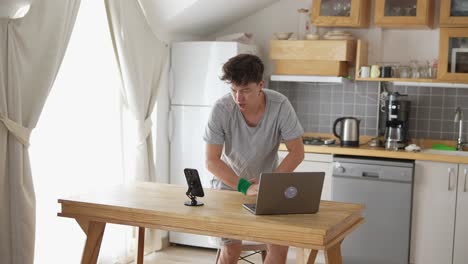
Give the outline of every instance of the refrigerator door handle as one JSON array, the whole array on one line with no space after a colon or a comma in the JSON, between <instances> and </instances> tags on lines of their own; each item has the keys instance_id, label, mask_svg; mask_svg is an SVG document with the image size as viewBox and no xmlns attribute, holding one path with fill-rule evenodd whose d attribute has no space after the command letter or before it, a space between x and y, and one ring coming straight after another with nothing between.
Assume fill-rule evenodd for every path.
<instances>
[{"instance_id":1,"label":"refrigerator door handle","mask_svg":"<svg viewBox=\"0 0 468 264\"><path fill-rule=\"evenodd\" d=\"M174 74L174 73L172 66L169 70L169 79L168 88L169 98L172 103L173 100L173 96L175 83Z\"/></svg>"},{"instance_id":2,"label":"refrigerator door handle","mask_svg":"<svg viewBox=\"0 0 468 264\"><path fill-rule=\"evenodd\" d=\"M170 144L172 141L174 128L173 130L173 111L170 110L169 112L168 123L168 138Z\"/></svg>"}]
</instances>

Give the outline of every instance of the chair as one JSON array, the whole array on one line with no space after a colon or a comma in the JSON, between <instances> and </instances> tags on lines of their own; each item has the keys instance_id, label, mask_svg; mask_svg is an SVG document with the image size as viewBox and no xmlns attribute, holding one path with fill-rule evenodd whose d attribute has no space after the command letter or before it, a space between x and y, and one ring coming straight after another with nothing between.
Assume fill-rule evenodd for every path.
<instances>
[{"instance_id":1,"label":"chair","mask_svg":"<svg viewBox=\"0 0 468 264\"><path fill-rule=\"evenodd\" d=\"M241 248L241 252L250 251L254 252L245 256L241 256L240 255L239 260L244 260L244 258L246 258L255 254L261 254L262 258L262 261L264 261L266 256L267 249L267 245L266 244L248 241L243 241L242 244ZM216 256L215 264L217 264L220 256L221 250L221 248L218 248Z\"/></svg>"}]
</instances>

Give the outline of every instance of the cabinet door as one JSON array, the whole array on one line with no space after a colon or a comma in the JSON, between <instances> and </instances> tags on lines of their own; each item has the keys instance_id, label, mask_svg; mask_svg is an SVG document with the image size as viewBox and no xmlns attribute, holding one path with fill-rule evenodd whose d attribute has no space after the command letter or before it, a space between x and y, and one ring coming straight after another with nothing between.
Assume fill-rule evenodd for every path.
<instances>
[{"instance_id":1,"label":"cabinet door","mask_svg":"<svg viewBox=\"0 0 468 264\"><path fill-rule=\"evenodd\" d=\"M468 165L460 165L459 168L458 186L457 201L457 205L455 226L454 259L453 264L466 264L468 259L468 181Z\"/></svg>"},{"instance_id":2,"label":"cabinet door","mask_svg":"<svg viewBox=\"0 0 468 264\"><path fill-rule=\"evenodd\" d=\"M441 28L440 31L439 59L438 72L438 79L445 81L468 82L468 29L464 28Z\"/></svg>"},{"instance_id":3,"label":"cabinet door","mask_svg":"<svg viewBox=\"0 0 468 264\"><path fill-rule=\"evenodd\" d=\"M442 0L440 8L440 27L459 27L468 26L468 1L464 0Z\"/></svg>"},{"instance_id":4,"label":"cabinet door","mask_svg":"<svg viewBox=\"0 0 468 264\"><path fill-rule=\"evenodd\" d=\"M433 27L434 7L434 0L376 0L375 5L375 15L374 19L375 25L383 27L399 27L408 28Z\"/></svg>"},{"instance_id":5,"label":"cabinet door","mask_svg":"<svg viewBox=\"0 0 468 264\"><path fill-rule=\"evenodd\" d=\"M339 26L344 27L369 27L370 0L316 0L312 2L312 10L311 17L312 23L318 26L333 27Z\"/></svg>"},{"instance_id":6,"label":"cabinet door","mask_svg":"<svg viewBox=\"0 0 468 264\"><path fill-rule=\"evenodd\" d=\"M412 228L411 249L411 263L422 264L448 264L452 262L452 256L454 229L457 178L458 164L418 161L416 161L413 198Z\"/></svg>"}]
</instances>

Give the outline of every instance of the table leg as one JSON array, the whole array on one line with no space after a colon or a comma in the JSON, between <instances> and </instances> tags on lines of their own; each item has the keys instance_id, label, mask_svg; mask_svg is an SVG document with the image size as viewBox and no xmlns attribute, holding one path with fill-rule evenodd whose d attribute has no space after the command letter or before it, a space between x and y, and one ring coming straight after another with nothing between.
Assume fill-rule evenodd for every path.
<instances>
[{"instance_id":1,"label":"table leg","mask_svg":"<svg viewBox=\"0 0 468 264\"><path fill-rule=\"evenodd\" d=\"M342 241L341 241L337 243L330 248L326 249L324 253L325 253L325 257L326 261L327 264L342 264L341 245Z\"/></svg>"},{"instance_id":2,"label":"table leg","mask_svg":"<svg viewBox=\"0 0 468 264\"><path fill-rule=\"evenodd\" d=\"M144 246L145 232L145 228L143 227L139 227L138 238L138 243L137 260L137 264L143 264L144 254Z\"/></svg>"},{"instance_id":3,"label":"table leg","mask_svg":"<svg viewBox=\"0 0 468 264\"><path fill-rule=\"evenodd\" d=\"M304 264L305 254L305 249L303 248L296 248L296 264Z\"/></svg>"},{"instance_id":4,"label":"table leg","mask_svg":"<svg viewBox=\"0 0 468 264\"><path fill-rule=\"evenodd\" d=\"M318 251L319 250L311 249L310 252L309 257L307 263L308 264L314 264L315 262Z\"/></svg>"},{"instance_id":5,"label":"table leg","mask_svg":"<svg viewBox=\"0 0 468 264\"><path fill-rule=\"evenodd\" d=\"M81 263L84 264L93 264L97 263L98 256L106 223L90 221L87 225L87 232L86 230L87 237ZM84 227L81 224L79 225Z\"/></svg>"}]
</instances>

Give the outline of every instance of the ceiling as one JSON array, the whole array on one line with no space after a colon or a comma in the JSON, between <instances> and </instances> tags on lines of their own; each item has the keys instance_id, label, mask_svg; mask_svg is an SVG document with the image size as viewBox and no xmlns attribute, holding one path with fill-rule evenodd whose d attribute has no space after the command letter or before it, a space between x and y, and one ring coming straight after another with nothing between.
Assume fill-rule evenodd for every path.
<instances>
[{"instance_id":1,"label":"ceiling","mask_svg":"<svg viewBox=\"0 0 468 264\"><path fill-rule=\"evenodd\" d=\"M14 19L23 17L29 10L31 4L33 0L0 0L0 18L7 18Z\"/></svg>"},{"instance_id":2,"label":"ceiling","mask_svg":"<svg viewBox=\"0 0 468 264\"><path fill-rule=\"evenodd\" d=\"M184 34L200 36L207 36L213 34L229 25L238 21L280 0L238 0L234 1L230 0L179 0L175 1L165 0L161 1L147 0L139 0L141 5L145 11L145 14L152 28L158 29L173 34Z\"/></svg>"}]
</instances>

